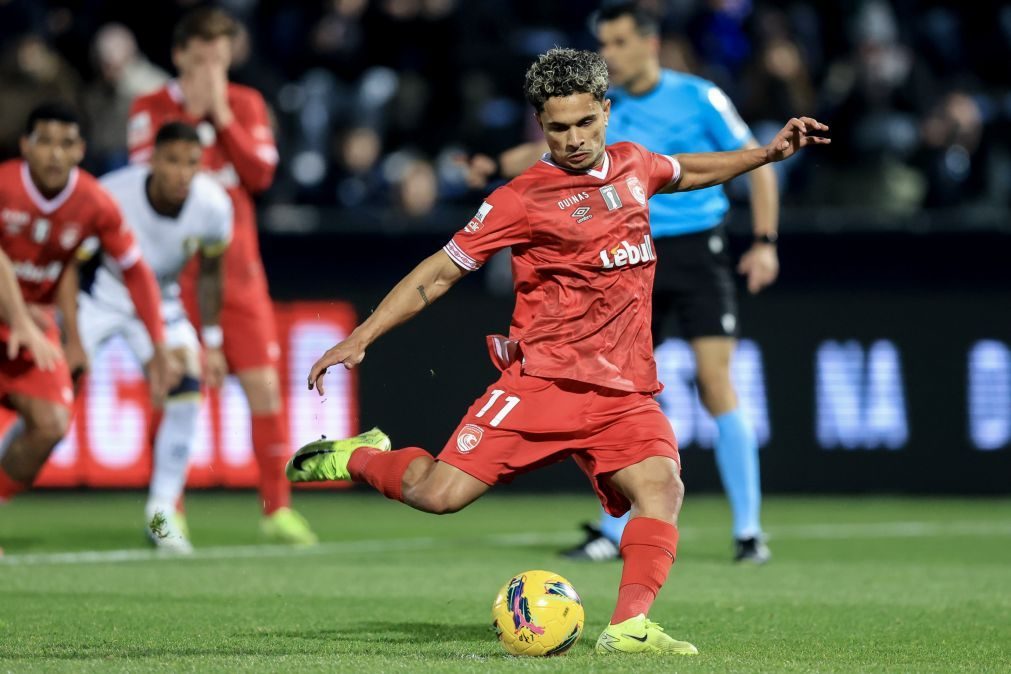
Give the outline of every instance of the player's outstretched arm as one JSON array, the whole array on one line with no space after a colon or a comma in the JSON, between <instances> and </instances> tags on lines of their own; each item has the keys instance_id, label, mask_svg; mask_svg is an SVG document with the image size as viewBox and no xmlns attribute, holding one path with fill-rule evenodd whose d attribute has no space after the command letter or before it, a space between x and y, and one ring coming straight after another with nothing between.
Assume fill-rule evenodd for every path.
<instances>
[{"instance_id":1,"label":"player's outstretched arm","mask_svg":"<svg viewBox=\"0 0 1011 674\"><path fill-rule=\"evenodd\" d=\"M308 387L311 391L315 387L321 396L325 394L322 379L329 367L339 364L350 370L364 359L366 349L379 337L417 314L447 292L466 272L450 259L447 253L441 250L420 263L390 291L375 310L348 338L331 348L312 366L308 378Z\"/></svg>"},{"instance_id":2,"label":"player's outstretched arm","mask_svg":"<svg viewBox=\"0 0 1011 674\"><path fill-rule=\"evenodd\" d=\"M79 268L76 261L68 264L56 292L56 305L60 312L64 342L64 355L75 386L79 383L81 376L87 372L89 365L88 360L78 328L78 294L80 287L80 279Z\"/></svg>"},{"instance_id":3,"label":"player's outstretched arm","mask_svg":"<svg viewBox=\"0 0 1011 674\"><path fill-rule=\"evenodd\" d=\"M48 340L36 324L24 302L13 266L8 256L0 248L0 313L11 329L7 341L7 351L6 355L9 360L14 360L22 346L28 349L39 368L46 371L51 370L60 357L58 348Z\"/></svg>"},{"instance_id":4,"label":"player's outstretched arm","mask_svg":"<svg viewBox=\"0 0 1011 674\"><path fill-rule=\"evenodd\" d=\"M727 152L681 154L675 156L681 167L681 178L661 192L689 191L724 183L739 175L770 163L786 159L808 146L829 144L831 139L813 134L828 131L829 127L810 117L792 118L768 145L764 147Z\"/></svg>"}]
</instances>

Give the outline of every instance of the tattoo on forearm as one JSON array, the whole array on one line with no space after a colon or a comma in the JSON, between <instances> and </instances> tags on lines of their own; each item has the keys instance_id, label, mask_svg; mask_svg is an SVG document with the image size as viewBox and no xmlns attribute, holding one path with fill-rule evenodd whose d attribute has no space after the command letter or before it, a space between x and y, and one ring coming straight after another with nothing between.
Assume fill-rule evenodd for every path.
<instances>
[{"instance_id":1,"label":"tattoo on forearm","mask_svg":"<svg viewBox=\"0 0 1011 674\"><path fill-rule=\"evenodd\" d=\"M427 296L424 289L424 285L418 285L417 289L424 303L425 307L427 307L430 305L430 301Z\"/></svg>"}]
</instances>

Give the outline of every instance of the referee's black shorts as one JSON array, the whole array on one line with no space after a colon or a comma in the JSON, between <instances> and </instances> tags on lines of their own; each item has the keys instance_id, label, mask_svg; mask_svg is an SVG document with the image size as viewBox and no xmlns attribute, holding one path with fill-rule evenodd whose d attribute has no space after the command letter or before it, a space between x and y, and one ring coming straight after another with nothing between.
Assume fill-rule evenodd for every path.
<instances>
[{"instance_id":1,"label":"referee's black shorts","mask_svg":"<svg viewBox=\"0 0 1011 674\"><path fill-rule=\"evenodd\" d=\"M724 225L719 226L704 231L676 236L654 237L657 260L653 297L653 318L652 327L654 346L659 346L666 338L677 335L689 340L712 336L737 337L738 311L734 276Z\"/></svg>"}]
</instances>

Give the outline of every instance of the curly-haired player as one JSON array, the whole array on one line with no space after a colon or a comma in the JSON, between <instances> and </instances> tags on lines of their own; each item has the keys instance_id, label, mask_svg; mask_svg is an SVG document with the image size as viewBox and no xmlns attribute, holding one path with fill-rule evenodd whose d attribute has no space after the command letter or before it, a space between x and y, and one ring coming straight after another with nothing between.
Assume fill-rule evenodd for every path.
<instances>
[{"instance_id":1,"label":"curly-haired player","mask_svg":"<svg viewBox=\"0 0 1011 674\"><path fill-rule=\"evenodd\" d=\"M329 366L356 367L373 341L426 308L468 272L476 270L496 251L512 246L516 303L509 337L489 337L490 356L503 373L470 408L436 459L417 446L391 451L390 439L377 428L348 440L314 442L297 451L286 469L292 481L351 479L369 484L390 498L429 513L451 513L466 507L493 486L524 472L571 457L588 476L605 510L616 516L632 511L620 543L624 563L615 610L595 649L600 653L697 654L695 646L672 638L646 616L674 561L678 539L677 520L684 492L675 437L654 396L659 390L649 325L656 252L649 228L648 198L656 193L700 189L789 156L806 146L830 142L808 133L828 128L811 118L791 119L768 146L747 150L671 156L656 154L635 143L604 144L610 105L604 96L609 81L606 66L596 53L555 48L539 57L527 73L525 90L550 150L538 163L490 195L473 218L440 250L413 269L349 337L326 352L310 370L308 384L322 392L322 378Z\"/></svg>"}]
</instances>

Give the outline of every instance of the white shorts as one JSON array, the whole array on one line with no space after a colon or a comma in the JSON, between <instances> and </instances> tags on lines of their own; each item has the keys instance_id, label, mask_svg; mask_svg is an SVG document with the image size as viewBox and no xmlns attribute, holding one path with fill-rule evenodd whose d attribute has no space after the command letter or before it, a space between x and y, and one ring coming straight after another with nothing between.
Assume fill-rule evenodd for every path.
<instances>
[{"instance_id":1,"label":"white shorts","mask_svg":"<svg viewBox=\"0 0 1011 674\"><path fill-rule=\"evenodd\" d=\"M78 295L78 327L86 354L90 360L94 360L99 350L105 342L117 335L122 335L134 355L143 366L153 357L153 346L145 326L133 313L125 313L100 302L84 292ZM164 315L177 317L165 323L166 347L170 349L186 348L200 354L200 344L196 331L181 309L173 312L172 307L164 307Z\"/></svg>"}]
</instances>

